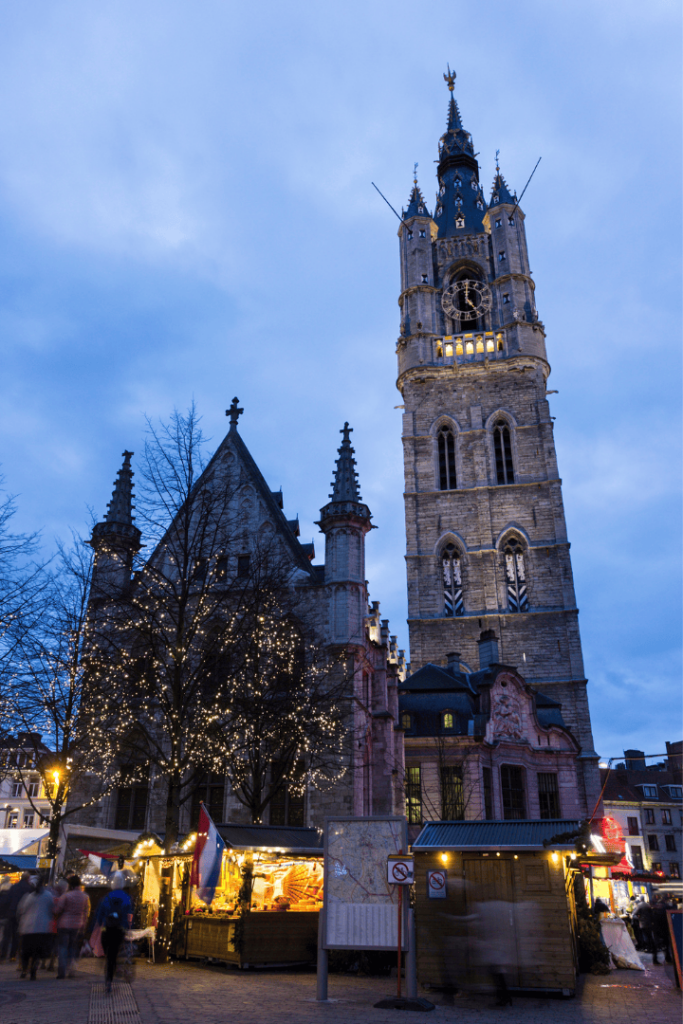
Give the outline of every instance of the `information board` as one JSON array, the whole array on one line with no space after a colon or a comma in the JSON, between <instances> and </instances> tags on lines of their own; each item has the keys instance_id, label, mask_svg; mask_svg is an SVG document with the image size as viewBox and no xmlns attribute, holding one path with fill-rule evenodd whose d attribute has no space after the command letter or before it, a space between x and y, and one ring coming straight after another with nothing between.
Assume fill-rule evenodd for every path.
<instances>
[{"instance_id":1,"label":"information board","mask_svg":"<svg viewBox=\"0 0 683 1024\"><path fill-rule=\"evenodd\" d=\"M396 949L398 941L398 885L389 883L387 866L390 856L396 857L407 849L406 819L402 816L380 817L343 817L326 819L325 827L324 898L324 948L375 949ZM408 933L404 926L403 935Z\"/></svg>"}]
</instances>

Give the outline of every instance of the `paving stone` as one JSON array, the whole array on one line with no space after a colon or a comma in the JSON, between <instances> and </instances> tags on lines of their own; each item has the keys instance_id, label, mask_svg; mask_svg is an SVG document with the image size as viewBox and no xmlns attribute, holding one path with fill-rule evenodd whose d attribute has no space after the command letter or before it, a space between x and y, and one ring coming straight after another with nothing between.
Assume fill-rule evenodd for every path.
<instances>
[{"instance_id":1,"label":"paving stone","mask_svg":"<svg viewBox=\"0 0 683 1024\"><path fill-rule=\"evenodd\" d=\"M14 965L0 964L0 1021L4 1024L138 1024L260 1024L383 1024L397 1019L397 1011L373 1009L375 1001L395 994L395 981L389 978L360 978L330 975L328 1004L316 1003L314 971L241 971L194 963L150 964L138 961L132 986L116 981L107 1016L104 1012L103 961L81 960L76 979L56 982L53 974L40 971L36 983L19 979ZM681 994L675 985L671 966L649 967L645 972L615 971L606 976L580 976L576 998L566 1000L516 996L511 1007L493 1009L493 996L419 992L437 1005L434 1012L411 1012L410 1024L484 1024L500 1018L510 1024L584 1024L681 1024ZM93 1006L100 1016L92 1017Z\"/></svg>"}]
</instances>

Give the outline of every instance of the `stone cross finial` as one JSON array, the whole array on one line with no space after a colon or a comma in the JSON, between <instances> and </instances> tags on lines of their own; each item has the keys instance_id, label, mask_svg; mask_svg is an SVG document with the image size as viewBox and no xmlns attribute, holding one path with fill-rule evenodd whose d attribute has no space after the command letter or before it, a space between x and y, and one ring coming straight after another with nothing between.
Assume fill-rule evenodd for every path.
<instances>
[{"instance_id":1,"label":"stone cross finial","mask_svg":"<svg viewBox=\"0 0 683 1024\"><path fill-rule=\"evenodd\" d=\"M238 402L238 398L234 396L231 406L226 412L226 416L230 416L230 429L236 428L237 426L239 416L244 412L244 409L239 407Z\"/></svg>"}]
</instances>

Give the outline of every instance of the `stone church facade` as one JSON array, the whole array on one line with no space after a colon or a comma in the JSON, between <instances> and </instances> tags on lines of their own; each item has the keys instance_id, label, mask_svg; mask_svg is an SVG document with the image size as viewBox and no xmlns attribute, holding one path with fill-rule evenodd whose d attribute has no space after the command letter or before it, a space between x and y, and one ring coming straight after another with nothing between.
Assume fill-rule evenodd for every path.
<instances>
[{"instance_id":1,"label":"stone church facade","mask_svg":"<svg viewBox=\"0 0 683 1024\"><path fill-rule=\"evenodd\" d=\"M403 782L402 735L394 729L398 714L398 684L405 675L405 659L380 612L378 601L370 604L365 571L365 537L372 528L370 508L361 500L348 422L344 425L329 502L321 509L319 525L325 539L325 562L314 565L314 545L300 542L298 520L288 520L283 509L283 493L271 491L238 431L237 399L230 410L231 427L197 483L197 487L222 488L235 512L227 517L234 534L225 538L226 576L239 583L241 561L253 560L266 536L270 557L280 565L286 564L296 592L296 612L303 626L320 638L333 660L343 652L345 676L350 690L346 771L330 786L309 787L303 798L281 791L264 812L264 824L322 827L326 815L396 814L403 810ZM94 527L91 543L95 551L91 604L96 617L98 601L116 602L116 595L131 592L145 566L133 574L133 559L144 538L134 524L132 453L126 451L106 517ZM75 825L164 834L167 783L152 773L150 780L120 787L99 802L71 816ZM249 814L220 773L212 773L181 807L180 834L191 829L202 798L216 822L250 822ZM167 558L162 547L150 554L147 566Z\"/></svg>"},{"instance_id":2,"label":"stone church facade","mask_svg":"<svg viewBox=\"0 0 683 1024\"><path fill-rule=\"evenodd\" d=\"M466 674L480 670L478 647L482 634L495 639L498 659L561 708L562 722L575 740L580 803L574 810L590 814L599 794L597 759L593 744L570 555L547 387L550 370L544 325L539 318L526 241L525 216L497 165L490 199L485 198L471 135L465 130L453 92L455 75L446 75L450 93L447 129L440 141L435 206L431 214L416 181L399 229L401 280L397 386L402 394L410 654L412 672L456 662ZM533 728L523 742L536 746ZM408 735L405 762L411 764Z\"/></svg>"}]
</instances>

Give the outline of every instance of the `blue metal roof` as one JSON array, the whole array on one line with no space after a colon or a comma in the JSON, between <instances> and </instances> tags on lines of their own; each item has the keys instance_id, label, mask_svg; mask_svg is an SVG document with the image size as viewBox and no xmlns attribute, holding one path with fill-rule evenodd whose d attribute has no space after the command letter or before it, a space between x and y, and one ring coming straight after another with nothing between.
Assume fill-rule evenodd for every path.
<instances>
[{"instance_id":1,"label":"blue metal roof","mask_svg":"<svg viewBox=\"0 0 683 1024\"><path fill-rule=\"evenodd\" d=\"M466 850L506 850L543 849L543 841L564 833L579 832L579 820L554 819L547 820L427 822L412 845L413 851L428 851L437 849ZM573 844L564 842L555 844L559 847L565 846L571 848Z\"/></svg>"}]
</instances>

